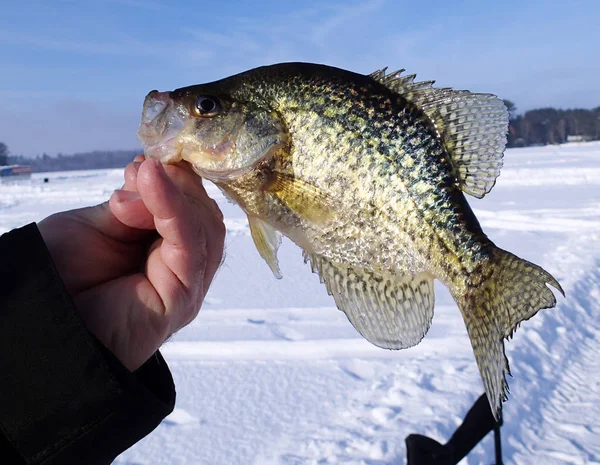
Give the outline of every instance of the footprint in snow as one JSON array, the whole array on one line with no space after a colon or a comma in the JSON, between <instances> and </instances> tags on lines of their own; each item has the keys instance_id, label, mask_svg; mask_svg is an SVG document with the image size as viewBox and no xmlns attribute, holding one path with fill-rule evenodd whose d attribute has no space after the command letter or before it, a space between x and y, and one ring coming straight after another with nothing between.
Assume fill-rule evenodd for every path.
<instances>
[{"instance_id":1,"label":"footprint in snow","mask_svg":"<svg viewBox=\"0 0 600 465\"><path fill-rule=\"evenodd\" d=\"M293 329L283 326L274 324L269 327L269 328L274 335L279 338L284 340L293 341L303 340L305 335Z\"/></svg>"},{"instance_id":2,"label":"footprint in snow","mask_svg":"<svg viewBox=\"0 0 600 465\"><path fill-rule=\"evenodd\" d=\"M361 381L371 379L375 377L376 373L376 369L373 362L364 360L357 359L353 359L349 361L342 361L339 366L341 370L353 378Z\"/></svg>"}]
</instances>

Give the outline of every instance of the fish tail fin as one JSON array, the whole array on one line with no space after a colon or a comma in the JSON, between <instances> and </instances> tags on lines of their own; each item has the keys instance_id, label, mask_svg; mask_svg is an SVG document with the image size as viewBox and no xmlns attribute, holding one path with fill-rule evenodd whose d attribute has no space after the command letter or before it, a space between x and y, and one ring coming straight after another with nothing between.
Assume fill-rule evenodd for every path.
<instances>
[{"instance_id":1,"label":"fish tail fin","mask_svg":"<svg viewBox=\"0 0 600 465\"><path fill-rule=\"evenodd\" d=\"M499 420L503 401L507 400L508 388L505 376L510 371L504 348L504 339L510 337L521 322L530 318L542 309L554 307L556 303L555 295L546 284L550 284L565 296L560 284L548 273L540 267L498 248L493 251L492 259L471 275L467 293L456 298L468 331L477 363L494 417Z\"/></svg>"}]
</instances>

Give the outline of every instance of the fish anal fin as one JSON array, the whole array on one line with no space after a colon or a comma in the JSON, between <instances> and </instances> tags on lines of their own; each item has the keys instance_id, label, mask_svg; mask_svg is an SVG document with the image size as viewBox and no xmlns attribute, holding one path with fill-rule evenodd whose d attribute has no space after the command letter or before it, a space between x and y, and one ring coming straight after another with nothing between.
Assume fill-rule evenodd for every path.
<instances>
[{"instance_id":1,"label":"fish anal fin","mask_svg":"<svg viewBox=\"0 0 600 465\"><path fill-rule=\"evenodd\" d=\"M282 275L279 266L277 256L277 252L281 242L281 234L266 222L254 216L249 216L248 218L251 235L255 245L260 255L266 261L276 279L281 279Z\"/></svg>"},{"instance_id":2,"label":"fish anal fin","mask_svg":"<svg viewBox=\"0 0 600 465\"><path fill-rule=\"evenodd\" d=\"M434 303L433 277L427 273L400 276L363 269L353 268L343 264L334 263L321 256L313 254L305 254L305 259L310 260L313 272L317 272L326 285L328 292L332 294L339 309L344 312L353 326L363 337L376 346L388 349L401 349L411 347L419 343L429 329L433 315Z\"/></svg>"},{"instance_id":3,"label":"fish anal fin","mask_svg":"<svg viewBox=\"0 0 600 465\"><path fill-rule=\"evenodd\" d=\"M491 94L472 93L464 90L455 90L448 88L432 88L434 81L414 82L415 75L400 76L401 72L386 73L385 68L369 75L413 103L427 114L435 125L453 164L458 183L463 191L480 199L493 188L502 166L503 154L507 140L508 122L508 112L502 100Z\"/></svg>"}]
</instances>

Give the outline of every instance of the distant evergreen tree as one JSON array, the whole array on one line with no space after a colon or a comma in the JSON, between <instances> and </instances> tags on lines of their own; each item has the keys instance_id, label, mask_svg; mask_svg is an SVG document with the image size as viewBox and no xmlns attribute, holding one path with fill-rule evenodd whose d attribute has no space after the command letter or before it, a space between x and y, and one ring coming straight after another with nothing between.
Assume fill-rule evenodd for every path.
<instances>
[{"instance_id":1,"label":"distant evergreen tree","mask_svg":"<svg viewBox=\"0 0 600 465\"><path fill-rule=\"evenodd\" d=\"M0 142L0 166L3 165L7 165L8 163L9 150L6 144L2 142Z\"/></svg>"},{"instance_id":2,"label":"distant evergreen tree","mask_svg":"<svg viewBox=\"0 0 600 465\"><path fill-rule=\"evenodd\" d=\"M505 99L503 101L509 113L509 118L512 119L516 116L516 112L517 108L514 103L511 100Z\"/></svg>"}]
</instances>

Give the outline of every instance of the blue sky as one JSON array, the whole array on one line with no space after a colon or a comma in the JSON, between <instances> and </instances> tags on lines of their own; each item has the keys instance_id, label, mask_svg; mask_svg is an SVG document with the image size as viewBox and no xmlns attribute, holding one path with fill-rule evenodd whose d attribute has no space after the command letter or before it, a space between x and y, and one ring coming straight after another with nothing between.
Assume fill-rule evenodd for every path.
<instances>
[{"instance_id":1,"label":"blue sky","mask_svg":"<svg viewBox=\"0 0 600 465\"><path fill-rule=\"evenodd\" d=\"M304 61L324 63L364 73L386 66L404 68L424 79L436 79L437 85L492 93L513 100L520 111L543 106L592 108L600 105L600 1L467 1L453 0L405 1L393 0L255 1L64 0L3 2L0 12L0 140L7 143L12 152L32 156L36 154L139 147L135 136L144 95L152 89L166 90L216 79L257 66L284 61Z\"/></svg>"}]
</instances>

